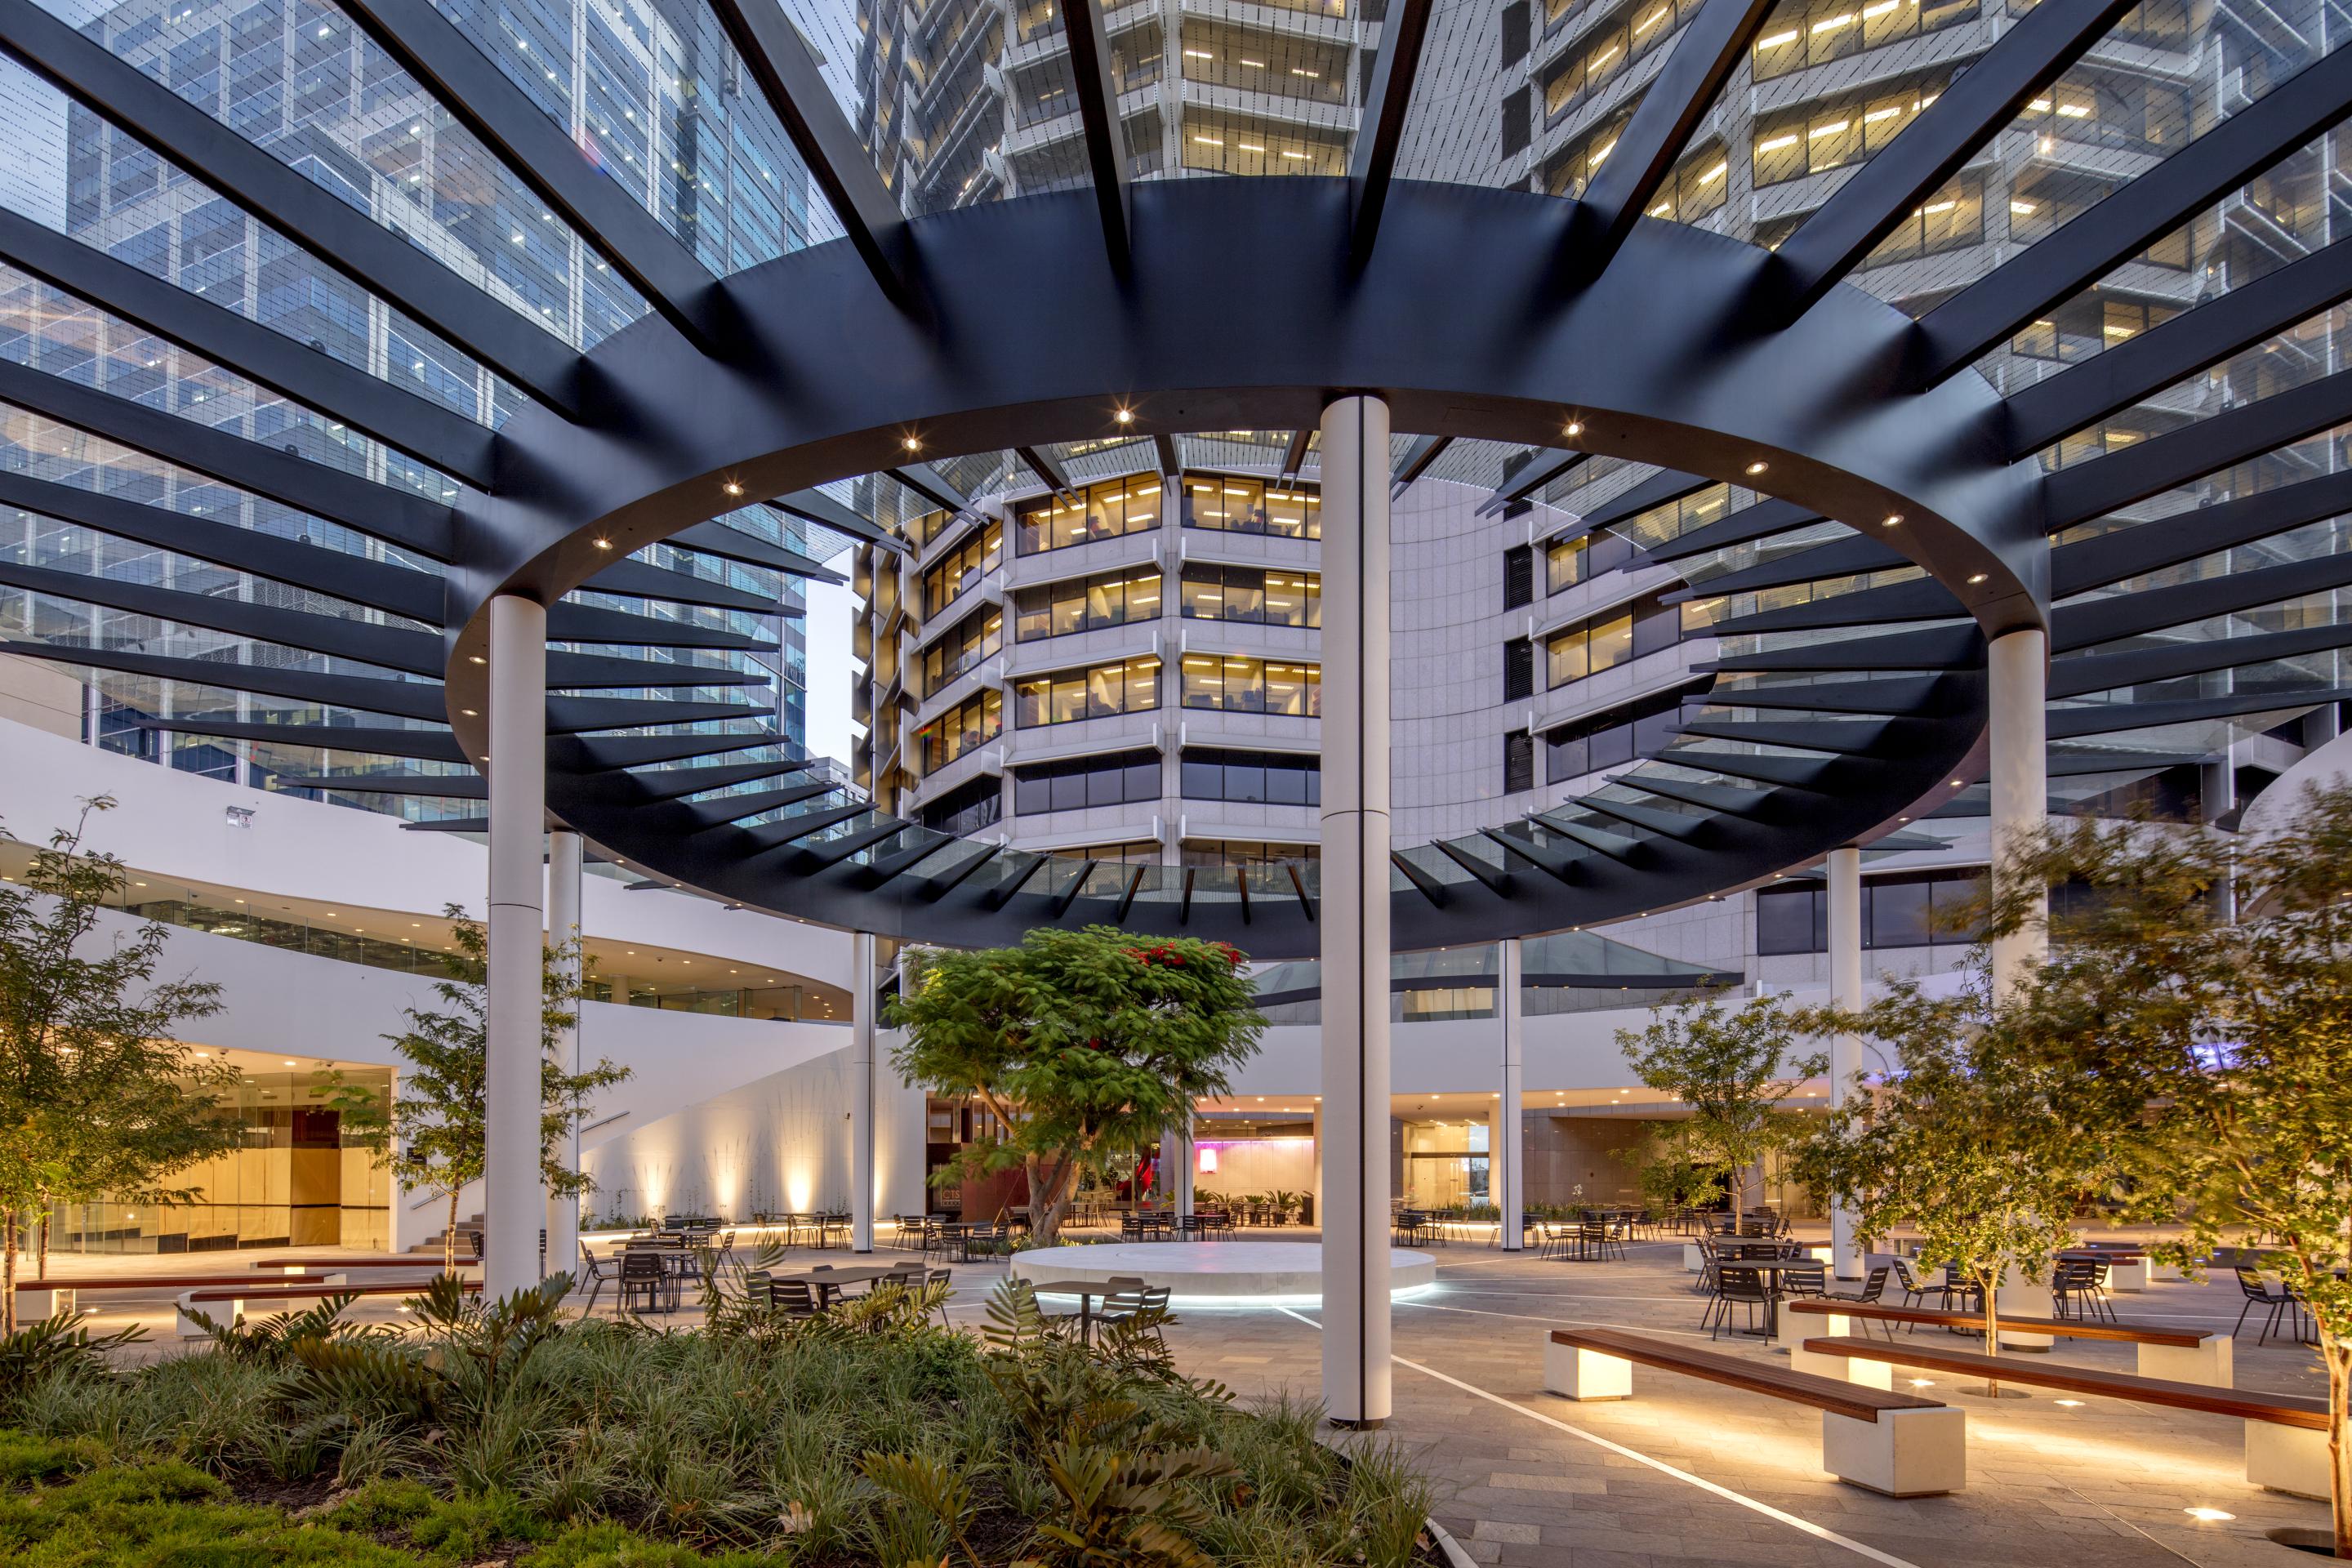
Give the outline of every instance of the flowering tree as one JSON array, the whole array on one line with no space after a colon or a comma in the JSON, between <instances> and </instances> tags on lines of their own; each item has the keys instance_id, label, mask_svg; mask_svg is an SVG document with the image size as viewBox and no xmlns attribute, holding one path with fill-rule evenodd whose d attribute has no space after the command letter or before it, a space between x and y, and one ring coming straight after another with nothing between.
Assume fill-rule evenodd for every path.
<instances>
[{"instance_id":1,"label":"flowering tree","mask_svg":"<svg viewBox=\"0 0 2352 1568\"><path fill-rule=\"evenodd\" d=\"M1758 996L1733 1009L1710 994L1654 1009L1652 1022L1641 1030L1617 1030L1615 1039L1636 1076L1648 1087L1687 1104L1688 1152L1711 1154L1725 1164L1735 1211L1745 1207L1748 1172L1801 1131L1802 1121L1780 1105L1805 1079L1827 1071L1827 1057L1796 1055L1801 1039L1790 1009L1779 996Z\"/></svg>"},{"instance_id":2,"label":"flowering tree","mask_svg":"<svg viewBox=\"0 0 2352 1568\"><path fill-rule=\"evenodd\" d=\"M1103 925L1078 931L1033 929L1018 947L967 952L926 950L908 956L905 994L891 1001L886 1022L908 1032L892 1062L904 1079L936 1094L980 1100L1005 1131L998 1142L970 1145L961 1156L967 1175L1021 1168L1028 1178L1033 1232L1042 1245L1054 1242L1081 1172L1099 1172L1112 1156L1141 1154L1171 1126L1188 1126L1196 1100L1226 1092L1230 1073L1255 1054L1264 1026L1239 951L1225 943L1190 939L1143 940Z\"/></svg>"}]
</instances>

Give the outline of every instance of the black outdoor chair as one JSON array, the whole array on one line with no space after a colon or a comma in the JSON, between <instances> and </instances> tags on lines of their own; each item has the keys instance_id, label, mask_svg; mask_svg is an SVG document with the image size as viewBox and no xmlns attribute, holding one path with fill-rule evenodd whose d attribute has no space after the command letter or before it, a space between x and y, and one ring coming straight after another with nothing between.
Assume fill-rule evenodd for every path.
<instances>
[{"instance_id":1,"label":"black outdoor chair","mask_svg":"<svg viewBox=\"0 0 2352 1568\"><path fill-rule=\"evenodd\" d=\"M1769 1309L1772 1300L1758 1268L1726 1262L1717 1268L1717 1290L1701 1322L1709 1329L1710 1340L1730 1331L1729 1321L1732 1306L1746 1308L1749 1333L1759 1331L1756 1315L1758 1309Z\"/></svg>"},{"instance_id":2,"label":"black outdoor chair","mask_svg":"<svg viewBox=\"0 0 2352 1568\"><path fill-rule=\"evenodd\" d=\"M664 1260L651 1250L634 1250L624 1253L619 1278L620 1300L625 1310L669 1312L678 1305L679 1288L676 1276L665 1267ZM635 1305L642 1299L643 1307Z\"/></svg>"},{"instance_id":3,"label":"black outdoor chair","mask_svg":"<svg viewBox=\"0 0 2352 1568\"><path fill-rule=\"evenodd\" d=\"M2295 1296L2281 1281L2275 1286L2250 1266L2237 1265L2233 1270L2244 1300L2239 1319L2233 1327L2232 1336L2242 1332L2246 1317L2257 1305L2266 1309L2266 1320L2258 1338L2258 1344L2266 1343L2271 1335L2280 1331L2283 1321L2290 1329L2297 1329L2301 1306Z\"/></svg>"},{"instance_id":4,"label":"black outdoor chair","mask_svg":"<svg viewBox=\"0 0 2352 1568\"><path fill-rule=\"evenodd\" d=\"M1891 1270L1884 1265L1872 1267L1859 1289L1850 1294L1823 1290L1822 1296L1825 1300L1859 1305L1874 1305L1880 1303ZM1862 1332L1866 1337L1873 1320L1865 1318L1857 1320ZM1890 1341L1894 1338L1893 1324L1881 1322L1879 1326Z\"/></svg>"},{"instance_id":5,"label":"black outdoor chair","mask_svg":"<svg viewBox=\"0 0 2352 1568\"><path fill-rule=\"evenodd\" d=\"M590 1287L590 1295L583 1312L583 1316L592 1313L602 1290L611 1279L603 1264L583 1242L579 1244L583 1265L582 1278Z\"/></svg>"}]
</instances>

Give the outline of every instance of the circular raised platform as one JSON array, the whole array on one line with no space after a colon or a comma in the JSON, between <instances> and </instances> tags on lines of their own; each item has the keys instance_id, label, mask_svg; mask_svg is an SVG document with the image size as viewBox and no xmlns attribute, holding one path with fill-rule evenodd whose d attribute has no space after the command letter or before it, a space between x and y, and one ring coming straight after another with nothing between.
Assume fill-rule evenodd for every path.
<instances>
[{"instance_id":1,"label":"circular raised platform","mask_svg":"<svg viewBox=\"0 0 2352 1568\"><path fill-rule=\"evenodd\" d=\"M1173 1301L1216 1301L1319 1300L1322 1291L1320 1243L1222 1241L1071 1245L1015 1254L1011 1261L1011 1274L1034 1283L1059 1281L1102 1283L1115 1277L1140 1279L1150 1287L1171 1289ZM1424 1252L1391 1248L1391 1296L1421 1289L1435 1283L1435 1258Z\"/></svg>"}]
</instances>

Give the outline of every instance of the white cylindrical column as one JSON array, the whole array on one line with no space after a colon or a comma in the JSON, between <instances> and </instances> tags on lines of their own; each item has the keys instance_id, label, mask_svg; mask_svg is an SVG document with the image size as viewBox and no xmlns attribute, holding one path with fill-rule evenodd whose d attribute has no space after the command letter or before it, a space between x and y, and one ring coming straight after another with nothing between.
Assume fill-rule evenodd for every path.
<instances>
[{"instance_id":1,"label":"white cylindrical column","mask_svg":"<svg viewBox=\"0 0 2352 1568\"><path fill-rule=\"evenodd\" d=\"M547 942L556 952L570 989L577 992L583 972L582 921L583 841L578 833L561 828L549 833L547 871ZM580 1274L579 1242L580 1195L550 1195L546 1222L547 1238L545 1269ZM583 1004L576 998L571 1005L576 1022L558 1035L553 1054L559 1069L569 1076L579 1071L581 1030L578 1016ZM557 1154L561 1165L574 1173L582 1168L579 1129L577 1117L567 1122Z\"/></svg>"},{"instance_id":2,"label":"white cylindrical column","mask_svg":"<svg viewBox=\"0 0 2352 1568\"><path fill-rule=\"evenodd\" d=\"M1325 1205L1324 1159L1325 1136L1320 1096L1317 1097L1312 1112L1311 1134L1313 1148L1312 1197L1314 1224L1319 1228L1327 1223Z\"/></svg>"},{"instance_id":3,"label":"white cylindrical column","mask_svg":"<svg viewBox=\"0 0 2352 1568\"><path fill-rule=\"evenodd\" d=\"M1523 1135L1523 948L1519 939L1505 939L1500 944L1497 1008L1502 1032L1501 1087L1496 1129L1500 1137L1490 1137L1490 1184L1498 1211L1499 1242L1504 1252L1522 1251L1524 1237Z\"/></svg>"},{"instance_id":4,"label":"white cylindrical column","mask_svg":"<svg viewBox=\"0 0 2352 1568\"><path fill-rule=\"evenodd\" d=\"M1391 1161L1391 907L1389 584L1390 411L1378 398L1351 395L1329 404L1321 421L1323 622L1321 869L1322 1075L1325 1185L1322 1232L1324 1400L1333 1424L1359 1428L1382 1425L1391 1405L1390 1219Z\"/></svg>"},{"instance_id":5,"label":"white cylindrical column","mask_svg":"<svg viewBox=\"0 0 2352 1568\"><path fill-rule=\"evenodd\" d=\"M2011 846L2046 825L2048 807L2046 745L2047 638L2041 629L2024 629L1997 637L1989 647L1990 731L1990 813L1991 849L1996 863ZM2025 927L1990 943L1991 977L1995 996L2005 994L2025 965L2038 960L2048 951L2045 900Z\"/></svg>"},{"instance_id":6,"label":"white cylindrical column","mask_svg":"<svg viewBox=\"0 0 2352 1568\"><path fill-rule=\"evenodd\" d=\"M1827 937L1830 1001L1842 1011L1857 1011L1864 1003L1861 931L1860 848L1848 845L1832 851L1827 858ZM1856 1086L1861 1068L1861 1040L1856 1035L1842 1033L1832 1037L1830 1053L1831 1102L1833 1109L1844 1105ZM1841 1279L1862 1277L1854 1237L1854 1217L1848 1205L1833 1202L1831 1215L1833 1270Z\"/></svg>"},{"instance_id":7,"label":"white cylindrical column","mask_svg":"<svg viewBox=\"0 0 2352 1568\"><path fill-rule=\"evenodd\" d=\"M546 622L544 606L518 595L499 595L489 605L489 867L485 1093L485 1295L492 1300L538 1284L539 1242L547 1207L541 1174L542 989Z\"/></svg>"},{"instance_id":8,"label":"white cylindrical column","mask_svg":"<svg viewBox=\"0 0 2352 1568\"><path fill-rule=\"evenodd\" d=\"M854 932L851 969L853 1025L851 1103L851 1223L853 1252L861 1254L872 1253L875 1207L875 1092L876 990L875 938L870 932Z\"/></svg>"}]
</instances>

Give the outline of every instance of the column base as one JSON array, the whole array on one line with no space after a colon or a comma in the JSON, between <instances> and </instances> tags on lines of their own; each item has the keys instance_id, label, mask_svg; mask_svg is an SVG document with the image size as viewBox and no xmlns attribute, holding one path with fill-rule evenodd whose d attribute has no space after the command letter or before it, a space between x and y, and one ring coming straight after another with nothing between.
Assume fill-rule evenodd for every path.
<instances>
[{"instance_id":1,"label":"column base","mask_svg":"<svg viewBox=\"0 0 2352 1568\"><path fill-rule=\"evenodd\" d=\"M1342 1430L1369 1432L1381 1430L1387 1424L1386 1418L1348 1419L1335 1416L1328 1418L1328 1426Z\"/></svg>"}]
</instances>

